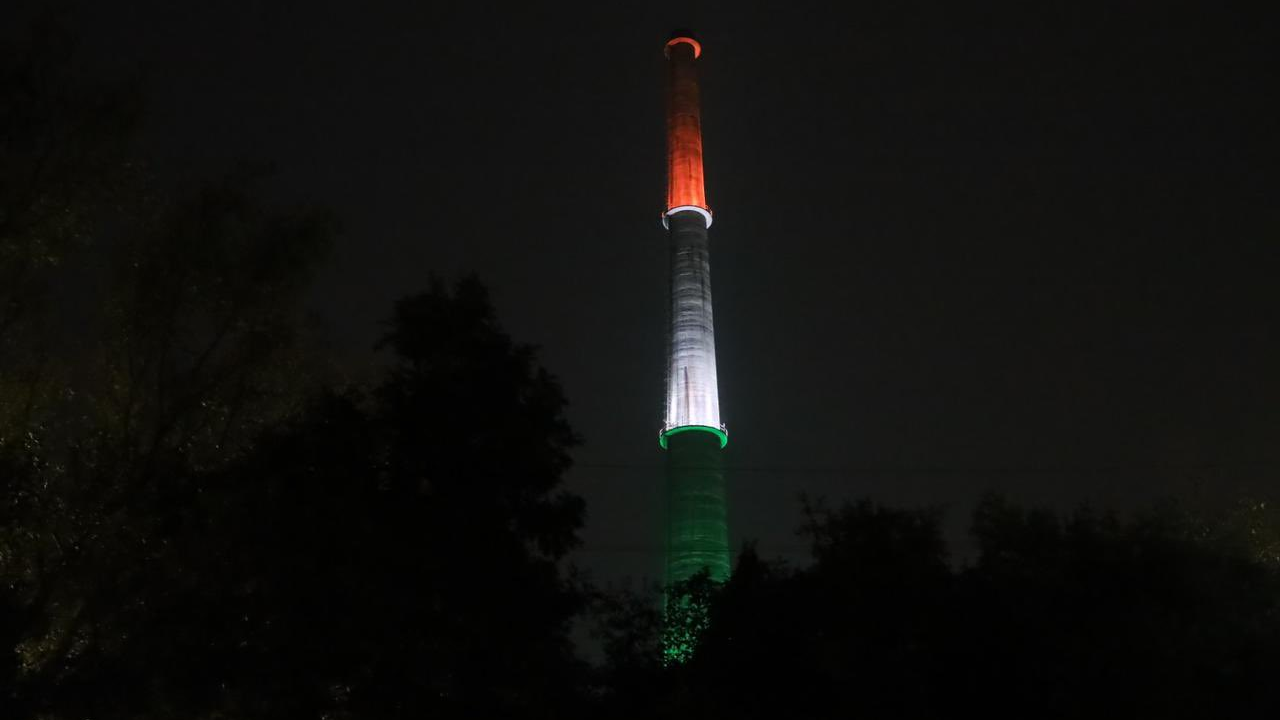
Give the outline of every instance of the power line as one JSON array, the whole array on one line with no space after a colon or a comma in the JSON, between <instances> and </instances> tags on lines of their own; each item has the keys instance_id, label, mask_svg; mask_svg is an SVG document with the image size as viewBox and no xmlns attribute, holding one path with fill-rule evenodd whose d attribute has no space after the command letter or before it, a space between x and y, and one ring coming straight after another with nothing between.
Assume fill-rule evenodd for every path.
<instances>
[{"instance_id":1,"label":"power line","mask_svg":"<svg viewBox=\"0 0 1280 720\"><path fill-rule=\"evenodd\" d=\"M1155 472L1201 472L1249 469L1280 469L1279 462L1243 462L1237 463L1169 464L1004 466L821 466L793 465L789 466L739 465L722 466L724 471L734 472L870 475L962 475L1005 474L1009 475L1150 473ZM600 469L662 471L665 467L660 464L618 463L574 463L575 469Z\"/></svg>"}]
</instances>

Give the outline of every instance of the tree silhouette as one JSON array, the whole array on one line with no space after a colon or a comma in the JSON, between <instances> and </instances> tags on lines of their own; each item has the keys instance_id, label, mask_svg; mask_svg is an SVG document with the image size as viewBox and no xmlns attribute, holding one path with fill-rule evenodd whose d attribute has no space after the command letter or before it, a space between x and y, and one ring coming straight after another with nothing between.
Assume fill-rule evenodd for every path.
<instances>
[{"instance_id":1,"label":"tree silhouette","mask_svg":"<svg viewBox=\"0 0 1280 720\"><path fill-rule=\"evenodd\" d=\"M296 301L328 230L312 216L288 217L264 212L241 181L227 181L149 215L137 214L122 237L100 243L96 256L108 261L89 267L92 291L80 292L95 312L76 311L83 334L57 358L41 365L41 377L56 384L59 393L21 392L24 409L0 430L0 454L11 458L3 482L7 518L0 528L0 571L13 603L36 618L16 645L27 687L50 683L86 663L87 649L115 642L102 634L117 626L129 627L129 610L149 568L167 548L173 519L168 510L193 474L229 463L265 425L292 412L309 384L295 345ZM0 373L12 385L21 385L23 369ZM49 322L66 323L68 318L47 312Z\"/></svg>"},{"instance_id":2,"label":"tree silhouette","mask_svg":"<svg viewBox=\"0 0 1280 720\"><path fill-rule=\"evenodd\" d=\"M979 553L971 563L955 568L948 562L936 511L898 511L862 501L835 509L810 508L806 532L813 543L813 564L798 570L762 562L748 546L729 582L710 598L710 622L690 661L653 678L619 667L603 717L817 718L1013 717L1272 718L1280 704L1272 679L1280 665L1280 573L1241 538L1241 526L1256 536L1263 521L1256 509L1245 517L1211 521L1168 507L1126 518L1082 508L1064 516L1041 510L1025 510L993 495L978 505L972 522Z\"/></svg>"},{"instance_id":3,"label":"tree silhouette","mask_svg":"<svg viewBox=\"0 0 1280 720\"><path fill-rule=\"evenodd\" d=\"M117 576L79 576L77 626L35 673L19 673L25 707L56 717L223 713L245 717L382 717L408 715L563 716L575 695L580 670L568 638L568 625L584 598L561 574L557 562L576 542L582 502L557 489L575 438L562 417L563 399L555 381L536 365L531 347L514 344L497 327L482 286L468 279L450 291L440 285L400 303L386 342L396 355L386 380L367 398L329 393L288 426L266 433L236 461L209 471L197 466L167 478L135 520L147 529L139 548L96 547L86 552L122 552L142 568Z\"/></svg>"},{"instance_id":4,"label":"tree silhouette","mask_svg":"<svg viewBox=\"0 0 1280 720\"><path fill-rule=\"evenodd\" d=\"M976 564L960 576L960 603L969 621L958 627L957 646L973 651L957 674L956 695L1008 715L1029 711L1047 717L1079 717L1104 713L1145 717L1260 717L1273 715L1278 706L1270 679L1280 667L1280 576L1237 545L1199 536L1182 515L1160 510L1127 520L1083 508L1062 519L1044 511L1026 511L991 497L975 513L974 532L982 551ZM975 688L1002 688L1000 693L976 698Z\"/></svg>"}]
</instances>

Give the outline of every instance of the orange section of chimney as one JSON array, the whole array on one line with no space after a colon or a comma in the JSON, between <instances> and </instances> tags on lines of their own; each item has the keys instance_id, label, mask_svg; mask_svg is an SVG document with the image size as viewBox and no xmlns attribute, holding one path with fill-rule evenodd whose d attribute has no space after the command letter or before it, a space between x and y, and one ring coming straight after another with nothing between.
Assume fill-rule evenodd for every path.
<instances>
[{"instance_id":1,"label":"orange section of chimney","mask_svg":"<svg viewBox=\"0 0 1280 720\"><path fill-rule=\"evenodd\" d=\"M699 90L694 60L700 55L701 47L696 40L686 37L677 37L670 40L665 49L668 58L669 72L667 113L668 171L667 209L685 206L707 208L704 186Z\"/></svg>"}]
</instances>

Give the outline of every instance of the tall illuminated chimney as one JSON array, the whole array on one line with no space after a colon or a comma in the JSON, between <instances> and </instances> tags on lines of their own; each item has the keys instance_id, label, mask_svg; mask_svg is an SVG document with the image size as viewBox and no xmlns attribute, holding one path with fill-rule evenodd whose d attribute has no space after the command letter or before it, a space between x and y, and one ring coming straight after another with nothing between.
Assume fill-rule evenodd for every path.
<instances>
[{"instance_id":1,"label":"tall illuminated chimney","mask_svg":"<svg viewBox=\"0 0 1280 720\"><path fill-rule=\"evenodd\" d=\"M661 218L668 232L670 259L670 327L665 418L659 442L666 451L667 515L666 576L667 586L686 580L705 569L715 581L727 580L730 570L722 450L727 443L727 432L721 421L718 394L710 276L708 231L713 218L705 199L699 91L695 64L703 49L690 32L677 31L666 44L667 70L667 138L668 172L667 203ZM696 628L671 626L674 621L669 603L666 651L669 659L681 660L688 655ZM681 623L699 622L686 614Z\"/></svg>"}]
</instances>

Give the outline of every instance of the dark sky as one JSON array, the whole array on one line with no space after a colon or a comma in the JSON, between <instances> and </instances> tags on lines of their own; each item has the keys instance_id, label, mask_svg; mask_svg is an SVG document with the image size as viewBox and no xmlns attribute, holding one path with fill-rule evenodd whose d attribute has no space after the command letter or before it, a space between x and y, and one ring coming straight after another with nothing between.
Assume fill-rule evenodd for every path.
<instances>
[{"instance_id":1,"label":"dark sky","mask_svg":"<svg viewBox=\"0 0 1280 720\"><path fill-rule=\"evenodd\" d=\"M795 553L800 490L837 500L867 495L895 504L951 503L956 524L982 490L1000 489L1021 500L1065 505L1086 499L1127 507L1165 495L1275 487L1280 480L1280 230L1274 17L1173 15L1165 5L1122 13L1115 4L985 11L961 3L820 11L789 3L759 10L742 2L563 5L402 2L96 3L70 14L89 62L106 73L141 72L151 104L141 143L172 177L208 176L246 160L278 165L270 190L282 201L328 205L344 220L344 234L314 296L339 345L364 352L396 298L424 287L429 276L475 270L492 287L502 320L517 338L538 344L572 400L571 418L586 440L571 481L590 503L583 562L603 577L660 574L662 478L656 436L661 414L666 279L661 45L672 27L694 26L705 43L701 66L722 406L729 430L733 539L758 538L766 555Z\"/></svg>"}]
</instances>

